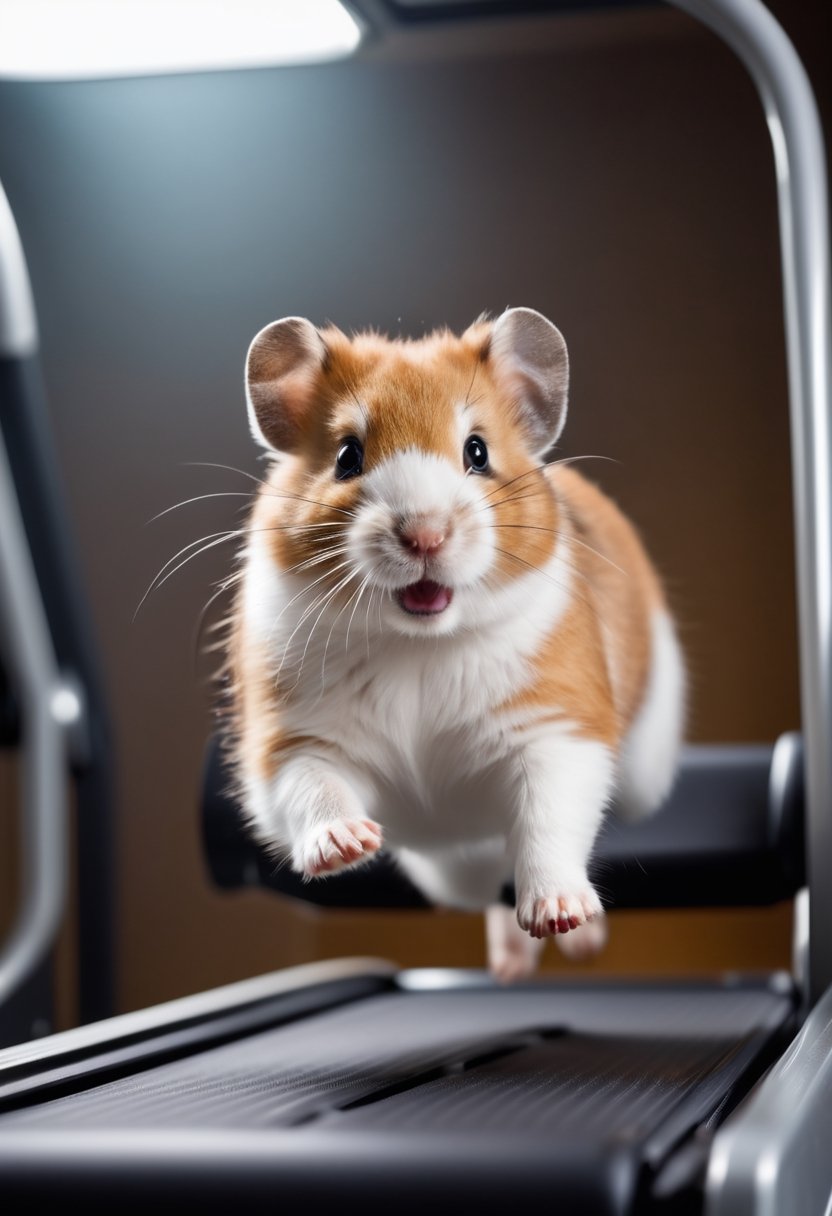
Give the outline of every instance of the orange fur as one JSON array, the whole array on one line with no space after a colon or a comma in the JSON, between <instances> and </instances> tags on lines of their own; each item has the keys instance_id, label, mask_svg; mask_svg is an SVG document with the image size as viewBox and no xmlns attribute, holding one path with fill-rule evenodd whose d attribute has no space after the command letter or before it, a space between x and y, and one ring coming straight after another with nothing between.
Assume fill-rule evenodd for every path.
<instances>
[{"instance_id":1,"label":"orange fur","mask_svg":"<svg viewBox=\"0 0 832 1216\"><path fill-rule=\"evenodd\" d=\"M569 559L576 582L576 596L568 614L548 638L536 658L536 678L509 704L512 709L524 706L555 707L554 717L576 722L582 734L612 744L619 743L633 721L643 695L650 657L650 616L663 600L657 576L632 525L609 498L572 468L555 465L547 474L570 530L564 532ZM606 630L614 663L608 663L603 634Z\"/></svg>"},{"instance_id":2,"label":"orange fur","mask_svg":"<svg viewBox=\"0 0 832 1216\"><path fill-rule=\"evenodd\" d=\"M614 745L622 739L640 704L649 663L649 615L662 600L658 580L632 526L608 498L564 464L543 471L528 451L509 398L502 392L488 364L488 326L476 325L460 338L443 331L419 341L391 341L369 333L350 340L335 329L321 331L330 353L310 396L315 406L304 416L300 448L275 462L253 508L250 529L267 534L273 560L283 570L307 567L310 578L337 579L338 554L320 561L321 549L342 537L361 492L361 477L340 483L333 478L333 460L343 436L359 431L364 443L366 469L395 452L412 447L461 462L454 408L468 401L472 431L481 434L494 454L495 475L488 487L499 553L493 580L507 582L547 563L557 543L565 546L573 581L572 605L536 655L534 677L503 708L534 708L572 721L583 735ZM240 611L232 613L229 660L235 707L237 737L246 755L245 763L265 777L272 775L285 753L310 741L288 737L281 726L280 695L291 696L291 689L277 688L259 647L248 641ZM613 670L608 669L605 640L614 654Z\"/></svg>"}]
</instances>

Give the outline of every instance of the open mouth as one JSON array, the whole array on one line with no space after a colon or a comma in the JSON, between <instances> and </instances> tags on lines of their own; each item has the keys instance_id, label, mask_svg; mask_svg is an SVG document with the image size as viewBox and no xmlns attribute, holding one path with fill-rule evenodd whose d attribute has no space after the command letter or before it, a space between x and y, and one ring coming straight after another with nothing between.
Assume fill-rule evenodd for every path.
<instances>
[{"instance_id":1,"label":"open mouth","mask_svg":"<svg viewBox=\"0 0 832 1216\"><path fill-rule=\"evenodd\" d=\"M398 598L403 609L410 614L419 615L436 615L442 612L449 606L453 594L452 589L441 585L431 580L423 579L418 582L408 586L399 592Z\"/></svg>"}]
</instances>

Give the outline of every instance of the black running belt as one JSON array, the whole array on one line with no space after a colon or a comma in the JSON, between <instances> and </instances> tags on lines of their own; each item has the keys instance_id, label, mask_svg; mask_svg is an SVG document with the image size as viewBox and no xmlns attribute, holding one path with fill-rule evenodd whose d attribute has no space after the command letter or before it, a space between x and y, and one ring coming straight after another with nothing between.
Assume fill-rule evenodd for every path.
<instances>
[{"instance_id":1,"label":"black running belt","mask_svg":"<svg viewBox=\"0 0 832 1216\"><path fill-rule=\"evenodd\" d=\"M330 1193L366 1212L443 1200L443 1187L486 1212L501 1209L508 1195L538 1197L555 1187L560 1215L647 1211L645 1196L678 1150L709 1129L764 1066L792 1012L791 997L765 986L728 988L530 985L506 990L487 988L429 992L392 991L99 1085L0 1116L0 1180L16 1142L39 1146L28 1185L71 1184L102 1200L127 1184L148 1203L179 1187L208 1207L233 1193L241 1205L304 1202L326 1204ZM685 1184L705 1158L693 1153ZM94 1175L107 1162L109 1180Z\"/></svg>"}]
</instances>

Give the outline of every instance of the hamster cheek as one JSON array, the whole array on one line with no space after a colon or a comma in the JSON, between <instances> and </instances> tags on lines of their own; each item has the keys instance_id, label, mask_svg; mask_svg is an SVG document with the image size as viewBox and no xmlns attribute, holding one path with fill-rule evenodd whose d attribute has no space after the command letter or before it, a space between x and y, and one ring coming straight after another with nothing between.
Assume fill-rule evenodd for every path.
<instances>
[{"instance_id":1,"label":"hamster cheek","mask_svg":"<svg viewBox=\"0 0 832 1216\"><path fill-rule=\"evenodd\" d=\"M393 526L389 511L382 504L366 504L358 511L350 529L347 542L350 559L366 573L371 573L380 583L387 584L400 578L405 564L400 556L393 537Z\"/></svg>"}]
</instances>

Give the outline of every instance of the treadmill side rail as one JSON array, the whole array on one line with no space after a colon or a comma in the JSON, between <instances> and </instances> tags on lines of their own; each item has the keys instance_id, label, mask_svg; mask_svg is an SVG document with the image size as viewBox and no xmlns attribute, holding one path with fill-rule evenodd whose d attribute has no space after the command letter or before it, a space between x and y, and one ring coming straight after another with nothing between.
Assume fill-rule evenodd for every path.
<instances>
[{"instance_id":1,"label":"treadmill side rail","mask_svg":"<svg viewBox=\"0 0 832 1216\"><path fill-rule=\"evenodd\" d=\"M796 1038L744 1105L731 1115L715 1137L708 1168L706 1214L712 1216L820 1216L829 1211L832 1197L832 1155L829 1137L829 1115L832 1110L832 986L814 1008Z\"/></svg>"},{"instance_id":2,"label":"treadmill side rail","mask_svg":"<svg viewBox=\"0 0 832 1216\"><path fill-rule=\"evenodd\" d=\"M88 1058L94 1058L102 1052L154 1039L187 1025L202 1023L302 991L357 980L373 980L382 985L393 982L398 970L393 963L378 958L350 957L308 963L261 975L65 1031L0 1050L0 1095L8 1083Z\"/></svg>"}]
</instances>

